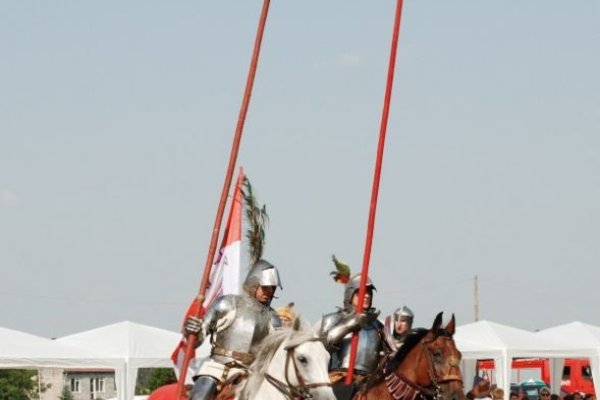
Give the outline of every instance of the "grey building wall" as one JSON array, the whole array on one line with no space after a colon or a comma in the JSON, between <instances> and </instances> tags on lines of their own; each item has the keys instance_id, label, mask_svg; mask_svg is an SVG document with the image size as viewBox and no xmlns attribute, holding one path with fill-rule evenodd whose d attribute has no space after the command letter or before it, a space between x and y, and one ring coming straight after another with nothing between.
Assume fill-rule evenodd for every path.
<instances>
[{"instance_id":1,"label":"grey building wall","mask_svg":"<svg viewBox=\"0 0 600 400\"><path fill-rule=\"evenodd\" d=\"M64 386L68 386L69 390L74 389L72 393L74 400L103 400L116 397L115 373L111 370L89 370L50 368L39 369L41 384L50 384L50 387L40 396L40 400L58 400L62 392ZM100 387L93 387L101 382Z\"/></svg>"}]
</instances>

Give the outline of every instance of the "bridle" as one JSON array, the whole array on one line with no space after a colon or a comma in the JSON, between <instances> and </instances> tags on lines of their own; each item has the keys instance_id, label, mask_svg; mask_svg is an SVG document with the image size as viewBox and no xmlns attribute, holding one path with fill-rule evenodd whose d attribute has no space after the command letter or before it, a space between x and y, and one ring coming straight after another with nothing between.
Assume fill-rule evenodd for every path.
<instances>
[{"instance_id":1,"label":"bridle","mask_svg":"<svg viewBox=\"0 0 600 400\"><path fill-rule=\"evenodd\" d=\"M300 372L294 356L295 349L300 345L309 341L320 341L315 337L306 341L292 345L289 345L284 348L286 350L285 373L285 382L278 379L267 373L265 375L265 379L271 384L287 398L292 400L301 399L310 399L314 396L309 392L315 388L331 386L331 382L307 383L306 381ZM296 385L290 383L289 376L289 368L290 361L294 367L294 371L298 384Z\"/></svg>"},{"instance_id":2,"label":"bridle","mask_svg":"<svg viewBox=\"0 0 600 400\"><path fill-rule=\"evenodd\" d=\"M426 345L438 339L447 340L452 340L451 335L443 333L442 334L430 339L426 337L421 340L421 343L424 348L417 361L417 365L421 363L421 358L425 352L427 364L427 370L430 380L429 386L425 387L419 385L402 374L392 371L385 376L386 385L393 399L414 400L418 398L423 399L427 399L442 400L442 394L441 385L455 381L462 382L462 378L459 367L459 359L453 356L449 358L450 367L448 372L442 376L438 375L434 367L434 363L432 351ZM452 373L453 369L459 373Z\"/></svg>"}]
</instances>

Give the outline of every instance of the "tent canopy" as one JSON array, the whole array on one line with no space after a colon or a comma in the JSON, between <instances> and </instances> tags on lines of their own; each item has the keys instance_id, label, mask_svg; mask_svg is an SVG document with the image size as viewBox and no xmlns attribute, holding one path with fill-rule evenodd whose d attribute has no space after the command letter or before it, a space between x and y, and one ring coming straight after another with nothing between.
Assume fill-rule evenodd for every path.
<instances>
[{"instance_id":1,"label":"tent canopy","mask_svg":"<svg viewBox=\"0 0 600 400\"><path fill-rule=\"evenodd\" d=\"M60 368L71 367L85 367L114 368L123 364L115 359L110 359L94 351L40 337L19 331L0 327L0 368L23 368L56 367Z\"/></svg>"},{"instance_id":2,"label":"tent canopy","mask_svg":"<svg viewBox=\"0 0 600 400\"><path fill-rule=\"evenodd\" d=\"M563 337L558 337L543 336L536 333L488 321L480 321L458 327L454 338L458 348L463 354L463 359L471 359L494 358L505 353L506 357L538 357L545 358L587 356L586 351L579 351L565 341Z\"/></svg>"},{"instance_id":3,"label":"tent canopy","mask_svg":"<svg viewBox=\"0 0 600 400\"><path fill-rule=\"evenodd\" d=\"M124 321L56 339L61 343L86 348L92 348L108 358L116 358L124 360L124 367L116 371L116 381L119 400L131 399L134 397L138 368L174 367L170 356L181 339L181 334L158 328L135 323L128 321Z\"/></svg>"},{"instance_id":4,"label":"tent canopy","mask_svg":"<svg viewBox=\"0 0 600 400\"><path fill-rule=\"evenodd\" d=\"M59 338L57 342L79 347L92 349L109 358L119 358L127 360L129 366L146 367L173 367L170 355L181 339L181 334L163 329L135 323L129 321L125 321L74 334Z\"/></svg>"},{"instance_id":5,"label":"tent canopy","mask_svg":"<svg viewBox=\"0 0 600 400\"><path fill-rule=\"evenodd\" d=\"M543 330L535 333L535 337L547 340L560 341L564 347L569 348L574 352L578 352L587 358L592 354L600 354L600 327L590 325L577 321Z\"/></svg>"}]
</instances>

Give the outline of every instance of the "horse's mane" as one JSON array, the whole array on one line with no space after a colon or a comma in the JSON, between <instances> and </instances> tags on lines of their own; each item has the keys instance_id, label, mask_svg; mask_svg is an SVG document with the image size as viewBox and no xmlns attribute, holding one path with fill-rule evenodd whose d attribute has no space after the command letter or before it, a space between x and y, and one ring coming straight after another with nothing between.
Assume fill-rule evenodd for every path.
<instances>
[{"instance_id":1,"label":"horse's mane","mask_svg":"<svg viewBox=\"0 0 600 400\"><path fill-rule=\"evenodd\" d=\"M266 337L256 349L256 357L250 368L251 374L243 390L243 394L255 393L259 388L269 367L270 363L276 352L286 339L290 338L288 345L294 346L298 344L309 340L313 338L314 334L311 330L303 329L297 331L292 329L283 329L273 333Z\"/></svg>"},{"instance_id":2,"label":"horse's mane","mask_svg":"<svg viewBox=\"0 0 600 400\"><path fill-rule=\"evenodd\" d=\"M384 374L386 375L392 371L396 370L400 364L408 354L421 340L424 336L430 332L430 330L423 328L417 328L410 331L407 336L402 345L385 366Z\"/></svg>"}]
</instances>

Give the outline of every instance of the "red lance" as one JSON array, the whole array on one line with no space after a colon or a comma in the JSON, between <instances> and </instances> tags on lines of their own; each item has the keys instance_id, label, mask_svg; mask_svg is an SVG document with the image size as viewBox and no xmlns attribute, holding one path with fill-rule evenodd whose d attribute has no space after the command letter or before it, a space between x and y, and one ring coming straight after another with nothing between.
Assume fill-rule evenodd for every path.
<instances>
[{"instance_id":1,"label":"red lance","mask_svg":"<svg viewBox=\"0 0 600 400\"><path fill-rule=\"evenodd\" d=\"M199 307L196 316L198 318L202 318L206 310L202 307L216 250L218 238L227 199L230 189L239 150L244 124L248 109L257 68L260 50L265 26L269 8L270 0L264 0L257 30L252 57L240 110L226 174L216 215L209 248L206 260L203 274L197 299ZM197 339L197 335L189 335L187 339L187 343L184 357L177 386L177 399L185 398L184 393L184 383L191 356Z\"/></svg>"},{"instance_id":2,"label":"red lance","mask_svg":"<svg viewBox=\"0 0 600 400\"><path fill-rule=\"evenodd\" d=\"M391 49L388 68L387 81L382 116L381 120L376 162L372 190L365 245L360 284L358 295L359 300L356 312L360 314L363 310L363 301L366 291L366 285L368 277L369 265L372 243L376 212L380 178L387 127L393 82L396 56L402 10L403 0L397 0ZM352 382L358 344L358 334L357 332L352 335L350 359L346 379L346 384L351 384Z\"/></svg>"}]
</instances>

